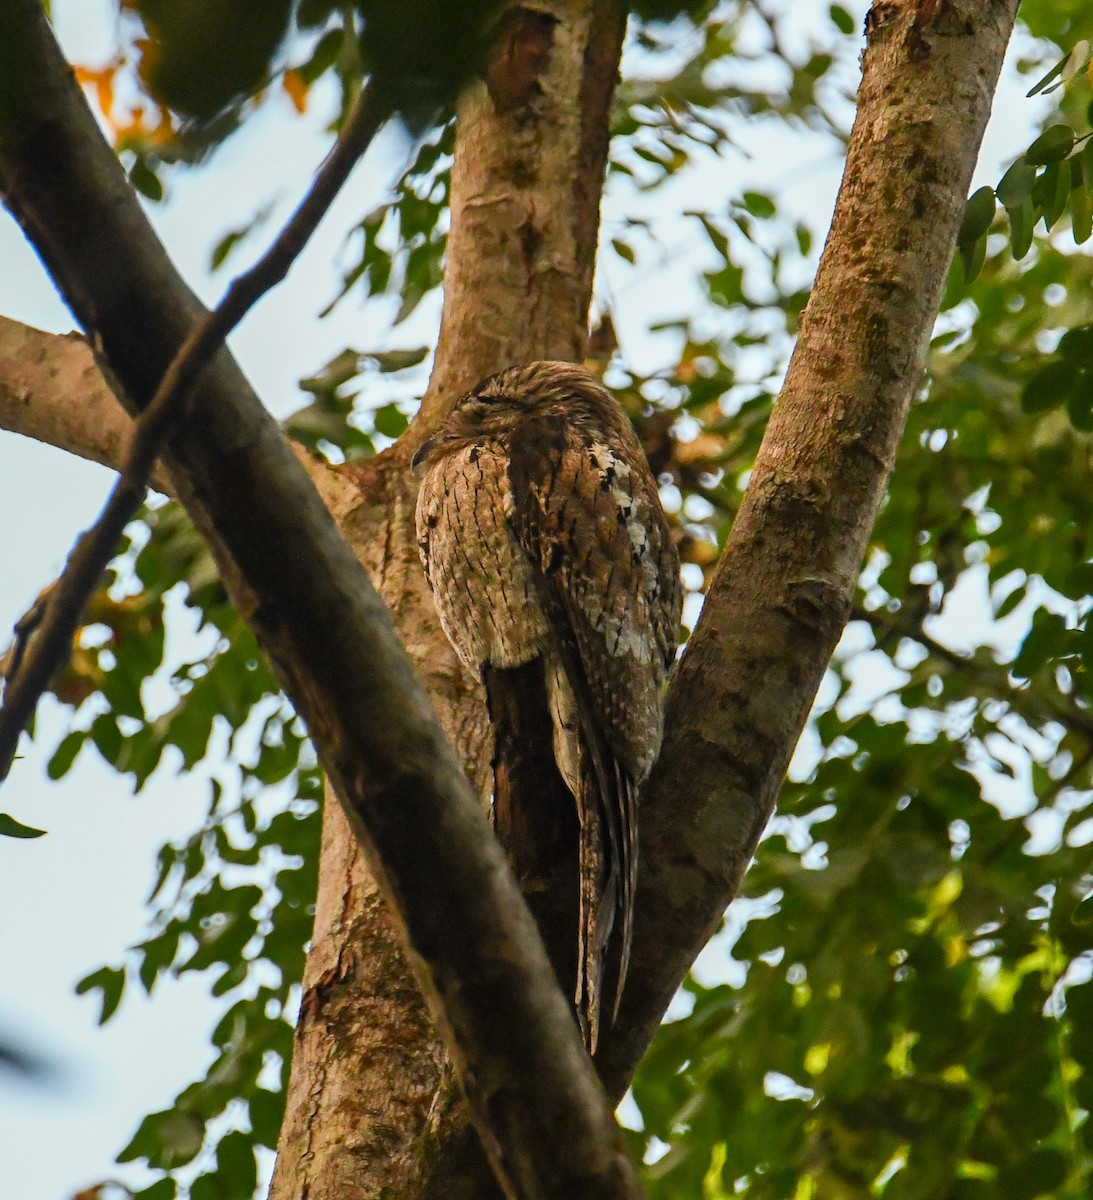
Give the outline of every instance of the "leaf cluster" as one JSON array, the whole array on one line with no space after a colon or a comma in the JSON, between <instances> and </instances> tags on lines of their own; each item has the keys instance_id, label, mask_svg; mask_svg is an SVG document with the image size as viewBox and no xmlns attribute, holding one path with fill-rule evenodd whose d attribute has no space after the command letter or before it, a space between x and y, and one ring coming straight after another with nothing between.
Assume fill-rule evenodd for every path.
<instances>
[{"instance_id":1,"label":"leaf cluster","mask_svg":"<svg viewBox=\"0 0 1093 1200\"><path fill-rule=\"evenodd\" d=\"M203 825L188 838L161 848L149 902L150 928L117 965L105 965L79 982L77 992L100 995L100 1024L114 1017L129 986L151 995L162 977L200 971L227 1007L211 1035L215 1056L204 1078L183 1089L170 1108L145 1117L118 1161L142 1160L162 1172L197 1166L190 1197L250 1196L256 1184L256 1147L274 1148L281 1119L305 949L311 930L318 858L320 778L311 748L246 628L229 604L204 543L173 503L145 512L144 526L114 569L112 584L99 595L70 670L57 684L58 695L74 705L73 726L48 763L51 777L63 778L84 746L91 746L138 790L153 782L156 770L194 771L211 755L222 761L209 781L210 802ZM197 634L210 647L201 657L173 665L163 617L181 603L197 617ZM177 1180L166 1176L139 1194L145 1200L167 1200L177 1194Z\"/></svg>"}]
</instances>

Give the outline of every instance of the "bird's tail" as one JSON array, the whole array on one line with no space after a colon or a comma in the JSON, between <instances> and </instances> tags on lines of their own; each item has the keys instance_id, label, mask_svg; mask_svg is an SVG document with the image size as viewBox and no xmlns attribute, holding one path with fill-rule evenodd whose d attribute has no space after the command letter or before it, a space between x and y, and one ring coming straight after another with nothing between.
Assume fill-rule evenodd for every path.
<instances>
[{"instance_id":1,"label":"bird's tail","mask_svg":"<svg viewBox=\"0 0 1093 1200\"><path fill-rule=\"evenodd\" d=\"M611 1024L617 1014L630 958L637 862L637 788L611 754L585 753L582 745L578 806L580 821L579 869L580 881L576 1007L590 1054L595 1052L599 1038L602 997L609 988L611 997Z\"/></svg>"}]
</instances>

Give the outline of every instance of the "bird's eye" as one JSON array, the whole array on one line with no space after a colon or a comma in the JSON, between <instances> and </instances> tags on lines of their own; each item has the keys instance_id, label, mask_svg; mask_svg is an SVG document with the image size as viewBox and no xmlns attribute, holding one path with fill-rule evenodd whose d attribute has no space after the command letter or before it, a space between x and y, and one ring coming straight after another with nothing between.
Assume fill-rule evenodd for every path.
<instances>
[{"instance_id":1,"label":"bird's eye","mask_svg":"<svg viewBox=\"0 0 1093 1200\"><path fill-rule=\"evenodd\" d=\"M463 414L468 420L476 422L483 420L488 414L490 410L490 405L486 402L479 398L475 398L468 401L463 407Z\"/></svg>"}]
</instances>

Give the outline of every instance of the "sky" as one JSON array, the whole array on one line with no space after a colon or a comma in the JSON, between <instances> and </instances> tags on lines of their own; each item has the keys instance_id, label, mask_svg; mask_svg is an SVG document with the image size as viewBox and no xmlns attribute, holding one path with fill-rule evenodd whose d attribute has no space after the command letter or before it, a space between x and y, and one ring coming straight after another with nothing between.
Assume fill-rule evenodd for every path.
<instances>
[{"instance_id":1,"label":"sky","mask_svg":"<svg viewBox=\"0 0 1093 1200\"><path fill-rule=\"evenodd\" d=\"M199 976L161 981L151 1002L130 988L118 1015L100 1030L97 999L74 995L74 982L99 966L120 961L125 947L142 937L155 854L163 842L189 834L204 813L208 786L201 772L179 778L163 769L138 797L88 749L60 784L47 781L43 763L65 730L65 712L47 701L39 718L39 736L1 790L0 809L49 834L35 841L0 840L0 1033L15 1038L52 1066L46 1077L31 1083L0 1073L0 1193L23 1200L63 1200L93 1183L114 1177L139 1186L141 1171L112 1163L144 1114L168 1106L178 1090L198 1076L211 1056L207 1034L219 1011ZM398 135L389 135L369 153L285 286L264 300L230 341L251 382L275 414L283 417L302 402L296 384L345 347L380 348L385 329L351 299L322 322L315 316L334 295L343 232L374 204L407 153ZM275 222L298 198L328 146L320 111L305 120L284 120L288 100L274 100L272 111L243 130L207 170L172 177L167 204L151 206L151 217L178 267L207 304L221 295L228 277L207 271L210 251L227 230L243 225L270 196L276 197ZM0 500L8 517L0 523L0 639L61 567L74 537L94 519L113 480L112 472L29 440L0 431ZM658 199L662 214L683 209L701 191L705 202L755 187L775 192L823 232L834 200L840 167L827 147L801 159L799 147L758 138L745 146L751 157L705 165L700 175ZM52 332L70 331L73 321L17 225L0 209L0 313ZM628 342L628 331L655 310L675 316L690 299L680 265L662 262L625 287L601 275L598 289L609 296L627 354L645 369L656 365L656 342ZM93 66L109 57L113 38L112 7L101 0L53 0L59 35L70 58ZM997 181L1001 168L1026 144L1037 111L1011 83L997 106L975 184ZM436 309L421 317L424 338Z\"/></svg>"}]
</instances>

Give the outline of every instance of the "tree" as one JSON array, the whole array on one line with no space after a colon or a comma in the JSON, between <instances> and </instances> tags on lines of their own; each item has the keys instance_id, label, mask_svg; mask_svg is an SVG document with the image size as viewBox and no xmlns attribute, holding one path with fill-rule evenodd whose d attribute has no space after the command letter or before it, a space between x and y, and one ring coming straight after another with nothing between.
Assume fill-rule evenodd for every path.
<instances>
[{"instance_id":1,"label":"tree","mask_svg":"<svg viewBox=\"0 0 1093 1200\"><path fill-rule=\"evenodd\" d=\"M1007 4L876 5L842 193L786 381L760 446L770 395L735 384L739 352L765 334L758 366L772 377L805 297L780 292L781 244L763 303L742 261L778 225L770 198L751 193L732 214L697 214L720 264L705 277L711 304L738 308L709 335L692 320L677 328L677 363L656 380L618 376L655 461L686 495L685 555L708 585L703 613L673 682L664 754L643 800L643 868L632 984L596 1065L610 1096L621 1095L680 981L740 885L825 669L836 693L815 720L814 770L787 788L778 822L748 880L779 920L751 920L732 950L748 967L743 989L688 983L694 1011L663 1030L633 1084L646 1129L631 1144L641 1154L656 1136L672 1147L645 1175L650 1194L769 1195L1083 1195L1090 1163L1081 1115L1089 1106L1087 870L1080 846L1091 750L1082 682L1087 555L1081 523L1086 422L1084 260L1042 239L1030 264L1013 268L992 229L995 195L963 203L1013 15ZM400 953L400 939L336 806L326 805L313 946L304 965L316 818L260 817L253 791L294 774L301 797L318 796L300 728L273 683L192 531L173 507L145 514L154 536L130 556L145 589L134 598L100 595L94 617L114 630L115 668L103 675L99 653L78 654L62 696L101 690L112 710L65 738L52 763L59 776L86 741L143 784L170 743L192 763L204 753L216 694L236 728L260 705L262 754L244 772L238 815L216 794L205 830L161 858L165 907L136 964L146 988L166 969L226 967L214 986L234 1001L214 1037L223 1054L208 1077L143 1124L125 1154L169 1170L195 1157L210 1121L236 1095L246 1099L252 1129L227 1132L192 1194L250 1194L254 1144L274 1144L282 1097L257 1083L267 1049L289 1062L284 1006L302 969L303 997L273 1195L485 1195L492 1185L452 1074ZM490 750L480 705L436 631L409 534L411 451L460 389L509 360L582 356L614 71L626 16L617 5L571 2L543 15L514 8L484 75L462 98L457 130L427 135L395 203L363 220L364 251L353 277L381 290L395 273L408 312L445 269L444 311L429 389L409 433L373 458L365 434L340 423L358 355L332 363L291 432L359 455L340 469L315 459L308 468L380 588L478 790ZM65 100L58 69L35 73L9 56L0 113L0 185L132 406L145 401L195 313L112 178L96 130ZM214 548L227 590L252 621L344 798L368 763L338 735L338 701L361 693L301 637L309 611L289 581L255 583L264 536L283 552L296 485L282 469L262 506L239 482L238 457L269 436L235 400L246 388L222 356L194 400L198 417L170 445L173 488ZM699 141L723 142L721 106L741 89L711 83L736 45L733 7L699 24L698 49L671 81L622 84L616 169L671 174ZM1048 130L997 186L1018 256L1037 216L1050 228L1067 208L1077 241L1089 224L1079 87L1064 89L1066 134ZM163 652L156 621L165 591L178 581L224 640L167 721L145 721L138 683ZM945 597L979 568L1005 617L1043 579L1021 611L1031 628L1014 662L955 651L936 625ZM26 403L4 422L108 459L120 419L69 434L58 389L29 375L41 346L56 373L84 348L14 329ZM975 770L1028 742L1040 812L1061 812L1071 828L1049 855L1024 853L1025 823L999 809ZM784 110L824 121L823 54L795 67ZM334 61L351 84L348 41L324 9L324 30L291 86L305 85ZM900 675L889 709L861 704L861 656L886 654ZM1066 336L1045 362L1038 344L1046 288L1069 285ZM913 406L955 239L965 262L951 278L927 396ZM1072 46L1083 30L1032 5L1024 18L1034 32ZM280 970L281 984L245 995L251 939ZM134 180L154 192L160 149L124 142ZM129 972L107 967L83 983L115 1007ZM190 155L237 120L239 111L177 142ZM876 532L871 535L907 413L912 426ZM863 652L830 658L850 615ZM74 205L87 222L115 222L104 241L64 218ZM645 25L644 51L669 53L672 39ZM224 863L252 869L254 883L228 886ZM401 432L396 408L374 415L376 431ZM263 847L289 855L269 880ZM744 91L744 102L770 112L780 102ZM700 436L684 443L682 413L700 422ZM776 47L787 23L765 13ZM449 151L451 228L443 233ZM709 534L727 546L715 571ZM174 1195L171 1177L145 1194Z\"/></svg>"}]
</instances>

